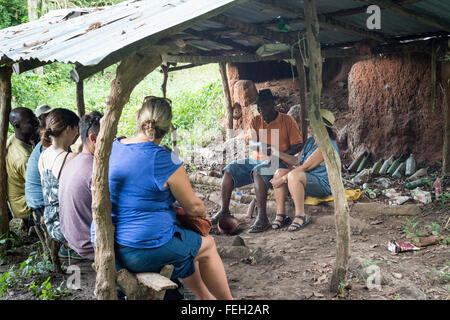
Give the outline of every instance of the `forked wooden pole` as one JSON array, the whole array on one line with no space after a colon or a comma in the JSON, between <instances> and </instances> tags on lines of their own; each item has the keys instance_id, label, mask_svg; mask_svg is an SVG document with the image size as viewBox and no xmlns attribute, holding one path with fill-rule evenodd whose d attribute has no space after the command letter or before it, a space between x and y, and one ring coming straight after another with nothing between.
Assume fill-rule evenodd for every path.
<instances>
[{"instance_id":1,"label":"forked wooden pole","mask_svg":"<svg viewBox=\"0 0 450 320\"><path fill-rule=\"evenodd\" d=\"M320 150L324 157L334 200L334 210L337 236L337 247L336 260L330 284L330 291L337 292L340 284L345 282L348 264L350 257L350 238L349 209L342 180L341 171L341 162L338 154L331 143L329 136L320 115L320 101L322 86L322 61L321 50L319 40L319 25L316 8L316 4L315 0L304 0L304 7L306 20L309 63L310 99L309 100L309 119L314 133L314 137Z\"/></svg>"},{"instance_id":2,"label":"forked wooden pole","mask_svg":"<svg viewBox=\"0 0 450 320\"><path fill-rule=\"evenodd\" d=\"M92 211L95 228L95 263L97 274L95 291L98 299L103 300L117 299L116 284L116 275L114 251L114 232L111 217L111 207L109 186L108 182L109 160L113 140L116 136L118 123L124 106L129 100L132 90L143 78L162 63L160 54L148 48L143 54L136 53L130 55L119 64L116 73L116 78L112 81L110 94L106 101L106 112L102 119L95 152L92 181Z\"/></svg>"}]
</instances>

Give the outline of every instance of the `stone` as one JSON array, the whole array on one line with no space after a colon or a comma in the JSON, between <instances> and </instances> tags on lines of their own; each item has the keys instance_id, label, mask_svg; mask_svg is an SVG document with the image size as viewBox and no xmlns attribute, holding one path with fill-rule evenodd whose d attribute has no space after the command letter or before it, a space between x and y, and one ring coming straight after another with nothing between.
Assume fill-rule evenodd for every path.
<instances>
[{"instance_id":1,"label":"stone","mask_svg":"<svg viewBox=\"0 0 450 320\"><path fill-rule=\"evenodd\" d=\"M331 227L335 227L335 219L334 215L326 215L328 216L315 217L311 218L313 219L313 223L324 226ZM359 219L354 218L350 216L349 218L350 228L354 231L361 233L367 227L367 223Z\"/></svg>"},{"instance_id":2,"label":"stone","mask_svg":"<svg viewBox=\"0 0 450 320\"><path fill-rule=\"evenodd\" d=\"M404 276L400 273L392 273L392 276L397 279L402 279L403 277Z\"/></svg>"},{"instance_id":3,"label":"stone","mask_svg":"<svg viewBox=\"0 0 450 320\"><path fill-rule=\"evenodd\" d=\"M237 237L234 237L232 244L232 246L244 246L244 247L246 246L244 240L239 236L235 236Z\"/></svg>"},{"instance_id":4,"label":"stone","mask_svg":"<svg viewBox=\"0 0 450 320\"><path fill-rule=\"evenodd\" d=\"M409 300L427 300L427 295L422 291L418 288L414 286L404 286L399 289L398 293L401 297L402 299Z\"/></svg>"}]
</instances>

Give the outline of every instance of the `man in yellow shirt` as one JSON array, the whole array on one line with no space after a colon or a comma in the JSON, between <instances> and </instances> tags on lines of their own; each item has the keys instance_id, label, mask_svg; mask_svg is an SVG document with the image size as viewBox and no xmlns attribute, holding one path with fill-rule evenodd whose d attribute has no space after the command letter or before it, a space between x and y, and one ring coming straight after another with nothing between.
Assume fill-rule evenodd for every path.
<instances>
[{"instance_id":1,"label":"man in yellow shirt","mask_svg":"<svg viewBox=\"0 0 450 320\"><path fill-rule=\"evenodd\" d=\"M8 201L13 217L23 219L26 227L28 226L28 218L32 212L26 203L25 194L26 166L33 147L39 139L38 129L39 121L31 110L27 108L20 107L12 110L9 116L9 121L16 133L7 142L6 160L7 182L7 193Z\"/></svg>"}]
</instances>

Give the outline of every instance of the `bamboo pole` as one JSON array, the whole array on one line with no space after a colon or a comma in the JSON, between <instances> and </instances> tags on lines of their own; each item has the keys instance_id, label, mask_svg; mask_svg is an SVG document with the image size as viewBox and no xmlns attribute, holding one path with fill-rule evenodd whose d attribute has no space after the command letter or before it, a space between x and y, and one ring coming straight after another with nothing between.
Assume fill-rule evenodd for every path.
<instances>
[{"instance_id":1,"label":"bamboo pole","mask_svg":"<svg viewBox=\"0 0 450 320\"><path fill-rule=\"evenodd\" d=\"M12 67L0 67L0 235L1 235L9 231L9 221L7 211L7 184L6 161L6 145L9 121L9 114L11 111L11 83Z\"/></svg>"},{"instance_id":2,"label":"bamboo pole","mask_svg":"<svg viewBox=\"0 0 450 320\"><path fill-rule=\"evenodd\" d=\"M116 276L114 250L114 232L111 217L111 209L110 194L108 182L109 160L113 140L117 132L117 127L124 105L128 102L132 91L137 84L148 74L162 63L160 54L151 49L142 52L151 52L152 56L137 53L130 55L121 62L116 72L116 78L112 81L110 94L106 101L106 112L102 119L95 152L92 181L92 211L95 230L95 263L97 274L95 292L99 300L112 299L117 299L116 284Z\"/></svg>"},{"instance_id":3,"label":"bamboo pole","mask_svg":"<svg viewBox=\"0 0 450 320\"><path fill-rule=\"evenodd\" d=\"M340 283L345 282L349 258L350 258L350 239L349 208L343 187L341 172L341 162L338 154L332 145L329 136L320 116L320 99L322 87L322 60L319 39L319 23L317 15L315 0L304 0L304 8L306 20L309 64L310 98L309 119L314 133L314 137L320 150L324 157L334 200L334 210L337 236L337 247L336 260L330 284L330 291L337 292Z\"/></svg>"}]
</instances>

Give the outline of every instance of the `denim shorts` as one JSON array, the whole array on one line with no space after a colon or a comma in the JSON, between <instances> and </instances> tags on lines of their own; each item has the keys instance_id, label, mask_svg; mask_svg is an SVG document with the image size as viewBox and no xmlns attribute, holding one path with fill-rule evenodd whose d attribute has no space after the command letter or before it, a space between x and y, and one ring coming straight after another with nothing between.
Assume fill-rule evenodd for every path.
<instances>
[{"instance_id":1,"label":"denim shorts","mask_svg":"<svg viewBox=\"0 0 450 320\"><path fill-rule=\"evenodd\" d=\"M316 176L307 172L305 172L306 177L306 181L305 196L308 196L316 198L322 198L327 197L331 195L331 192L324 187L323 184L320 179Z\"/></svg>"},{"instance_id":2,"label":"denim shorts","mask_svg":"<svg viewBox=\"0 0 450 320\"><path fill-rule=\"evenodd\" d=\"M228 164L223 170L228 172L231 174L234 184L234 188L238 188L253 183L253 172L258 173L269 189L272 188L270 181L275 173L279 168L287 168L285 164L281 161L278 161L278 163L273 162L269 159L270 160L256 160L248 158L236 160Z\"/></svg>"},{"instance_id":3,"label":"denim shorts","mask_svg":"<svg viewBox=\"0 0 450 320\"><path fill-rule=\"evenodd\" d=\"M175 279L179 278L183 279L192 275L195 271L195 267L194 260L202 244L202 237L196 232L186 229L181 228L179 225L175 225L175 232L171 240L162 246L155 248L147 248L149 249L127 247L116 244L115 248L116 262L116 269L119 270L125 268L133 273L154 272L159 273L162 268L166 265L174 265L174 270L171 279Z\"/></svg>"}]
</instances>

